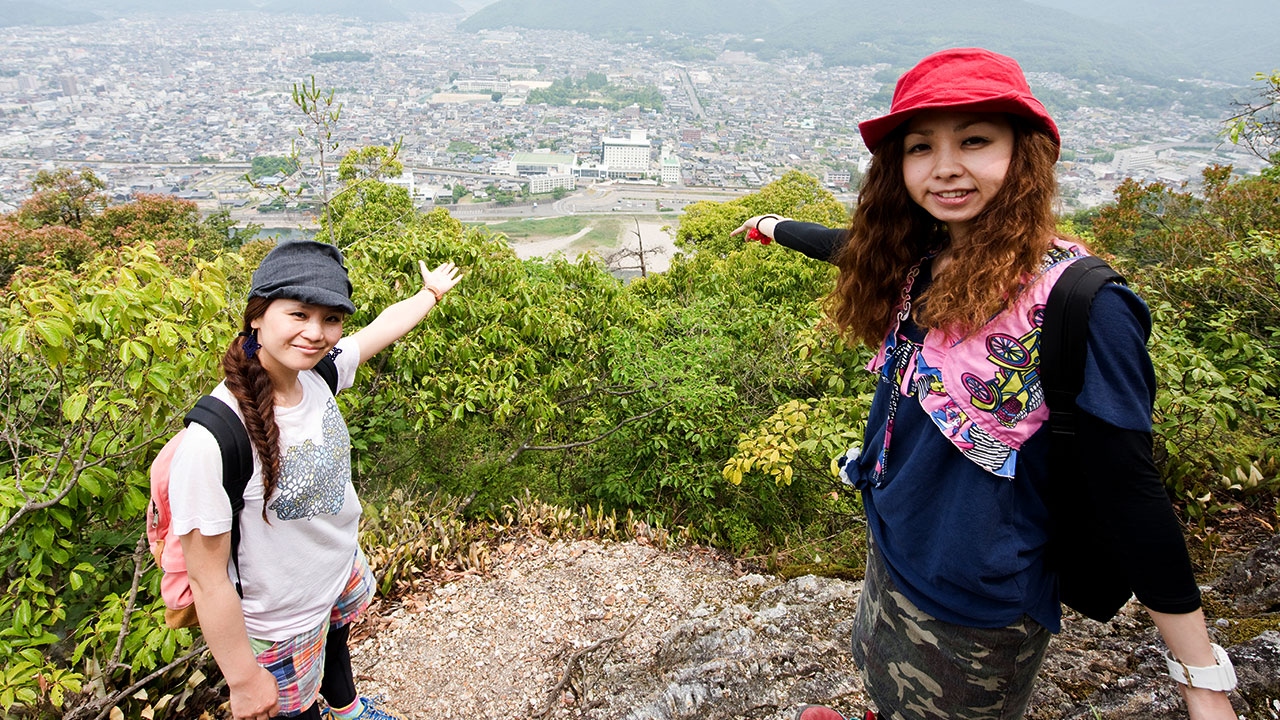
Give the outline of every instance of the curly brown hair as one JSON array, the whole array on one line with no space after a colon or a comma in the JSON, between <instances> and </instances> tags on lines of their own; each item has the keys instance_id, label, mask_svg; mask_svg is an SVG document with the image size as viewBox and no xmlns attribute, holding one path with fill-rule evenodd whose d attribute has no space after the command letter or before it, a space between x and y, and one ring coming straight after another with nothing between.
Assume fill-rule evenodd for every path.
<instances>
[{"instance_id":1,"label":"curly brown hair","mask_svg":"<svg viewBox=\"0 0 1280 720\"><path fill-rule=\"evenodd\" d=\"M1014 147L1005 180L991 201L973 221L965 251L956 255L947 269L914 302L916 322L922 327L944 329L961 337L977 330L1004 307L1049 249L1055 236L1056 163L1059 147L1051 137L1018 116L1007 116L1014 130ZM880 143L874 152L850 223L849 238L833 260L841 272L835 288L825 300L827 315L843 335L872 347L878 347L901 300L901 289L909 269L930 252L943 249L949 240L946 227L909 198L903 175L905 123Z\"/></svg>"},{"instance_id":2,"label":"curly brown hair","mask_svg":"<svg viewBox=\"0 0 1280 720\"><path fill-rule=\"evenodd\" d=\"M242 347L247 338L242 333L233 340L224 354L222 364L226 385L239 404L248 435L260 461L264 500L270 497L277 485L280 472L279 431L274 418L275 396L273 382L257 357L247 358ZM264 315L272 300L260 297L253 297L248 300L243 317L243 333L252 333L251 322ZM265 501L262 516L268 522Z\"/></svg>"}]
</instances>

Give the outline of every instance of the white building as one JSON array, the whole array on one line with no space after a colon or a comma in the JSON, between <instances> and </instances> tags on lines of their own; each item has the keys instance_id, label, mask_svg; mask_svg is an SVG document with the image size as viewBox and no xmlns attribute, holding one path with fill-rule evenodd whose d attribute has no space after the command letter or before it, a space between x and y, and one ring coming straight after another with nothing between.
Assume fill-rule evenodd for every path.
<instances>
[{"instance_id":1,"label":"white building","mask_svg":"<svg viewBox=\"0 0 1280 720\"><path fill-rule=\"evenodd\" d=\"M576 187L577 159L573 154L556 154L544 148L531 153L515 153L512 159L494 164L490 170L490 174L524 178L529 184L529 191L534 194L549 193L558 188L572 190Z\"/></svg>"},{"instance_id":2,"label":"white building","mask_svg":"<svg viewBox=\"0 0 1280 720\"><path fill-rule=\"evenodd\" d=\"M681 170L679 158L668 155L663 157L660 165L661 171L661 183L669 186L681 184Z\"/></svg>"},{"instance_id":3,"label":"white building","mask_svg":"<svg viewBox=\"0 0 1280 720\"><path fill-rule=\"evenodd\" d=\"M510 83L495 77L474 77L470 78L459 78L454 83L454 87L461 93L496 92L505 94L510 91Z\"/></svg>"},{"instance_id":4,"label":"white building","mask_svg":"<svg viewBox=\"0 0 1280 720\"><path fill-rule=\"evenodd\" d=\"M576 157L571 154L560 154L543 150L530 153L515 153L513 160L515 174L524 177L539 175L571 173L571 169L576 163Z\"/></svg>"},{"instance_id":5,"label":"white building","mask_svg":"<svg viewBox=\"0 0 1280 720\"><path fill-rule=\"evenodd\" d=\"M406 169L397 177L388 177L384 178L384 182L390 185L404 187L412 199L415 195L415 180L413 171Z\"/></svg>"},{"instance_id":6,"label":"white building","mask_svg":"<svg viewBox=\"0 0 1280 720\"><path fill-rule=\"evenodd\" d=\"M574 177L572 173L548 174L531 176L528 178L530 194L540 194L552 192L558 188L562 188L570 191L576 188Z\"/></svg>"},{"instance_id":7,"label":"white building","mask_svg":"<svg viewBox=\"0 0 1280 720\"><path fill-rule=\"evenodd\" d=\"M1149 147L1137 147L1117 150L1113 162L1113 166L1118 174L1129 175L1154 171L1157 165L1157 159L1154 151Z\"/></svg>"},{"instance_id":8,"label":"white building","mask_svg":"<svg viewBox=\"0 0 1280 720\"><path fill-rule=\"evenodd\" d=\"M609 170L608 166L597 163L590 163L577 165L573 171L575 177L591 181L604 180L609 177Z\"/></svg>"},{"instance_id":9,"label":"white building","mask_svg":"<svg viewBox=\"0 0 1280 720\"><path fill-rule=\"evenodd\" d=\"M834 186L846 186L850 184L851 180L851 173L847 170L828 170L824 176L824 184L829 187Z\"/></svg>"},{"instance_id":10,"label":"white building","mask_svg":"<svg viewBox=\"0 0 1280 720\"><path fill-rule=\"evenodd\" d=\"M641 178L648 174L650 169L650 153L651 145L644 130L631 130L629 138L602 137L602 163L610 168L610 177Z\"/></svg>"}]
</instances>

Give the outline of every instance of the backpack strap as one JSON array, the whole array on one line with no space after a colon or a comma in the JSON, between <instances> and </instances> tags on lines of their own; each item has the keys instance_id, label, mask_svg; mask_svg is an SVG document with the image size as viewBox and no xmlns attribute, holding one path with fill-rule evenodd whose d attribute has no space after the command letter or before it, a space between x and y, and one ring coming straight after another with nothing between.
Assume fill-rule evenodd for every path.
<instances>
[{"instance_id":1,"label":"backpack strap","mask_svg":"<svg viewBox=\"0 0 1280 720\"><path fill-rule=\"evenodd\" d=\"M1040 369L1046 403L1050 412L1049 422L1054 442L1075 436L1075 400L1083 386L1091 305L1098 291L1105 285L1111 283L1126 284L1124 278L1104 261L1094 256L1085 256L1071 263L1055 283L1046 302L1040 341Z\"/></svg>"},{"instance_id":2,"label":"backpack strap","mask_svg":"<svg viewBox=\"0 0 1280 720\"><path fill-rule=\"evenodd\" d=\"M184 427L194 422L208 429L218 443L222 457L223 475L223 488L231 502L232 522L230 538L230 554L236 570L236 591L243 598L238 559L238 546L240 538L239 514L244 509L244 492L253 473L252 446L243 422L230 406L212 395L205 395L200 398L192 409L183 417Z\"/></svg>"},{"instance_id":3,"label":"backpack strap","mask_svg":"<svg viewBox=\"0 0 1280 720\"><path fill-rule=\"evenodd\" d=\"M312 368L324 379L332 394L336 395L338 380L338 372L335 360L332 355L327 354Z\"/></svg>"}]
</instances>

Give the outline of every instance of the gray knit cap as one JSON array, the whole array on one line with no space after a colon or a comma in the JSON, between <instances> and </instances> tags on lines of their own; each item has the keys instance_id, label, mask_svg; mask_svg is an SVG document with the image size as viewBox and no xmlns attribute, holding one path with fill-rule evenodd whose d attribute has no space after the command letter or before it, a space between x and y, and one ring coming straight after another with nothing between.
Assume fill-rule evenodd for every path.
<instances>
[{"instance_id":1,"label":"gray knit cap","mask_svg":"<svg viewBox=\"0 0 1280 720\"><path fill-rule=\"evenodd\" d=\"M285 298L340 309L351 315L356 311L350 298L352 289L340 250L336 246L314 241L294 241L280 244L268 253L253 275L249 297L262 297L270 300Z\"/></svg>"}]
</instances>

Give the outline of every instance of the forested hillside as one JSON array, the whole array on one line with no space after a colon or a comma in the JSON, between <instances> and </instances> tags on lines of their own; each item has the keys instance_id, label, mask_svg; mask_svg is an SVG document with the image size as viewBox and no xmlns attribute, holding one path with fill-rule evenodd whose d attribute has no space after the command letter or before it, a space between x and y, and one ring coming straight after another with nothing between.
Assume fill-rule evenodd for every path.
<instances>
[{"instance_id":1,"label":"forested hillside","mask_svg":"<svg viewBox=\"0 0 1280 720\"><path fill-rule=\"evenodd\" d=\"M1211 5L1192 0L1029 0L1036 4L1055 8L1078 16L1129 29L1142 37L1172 46L1187 60L1203 67L1213 67L1219 78L1244 77L1255 71L1275 69L1280 53L1280 38L1274 30L1280 25L1280 6L1270 0L1237 0Z\"/></svg>"}]
</instances>

